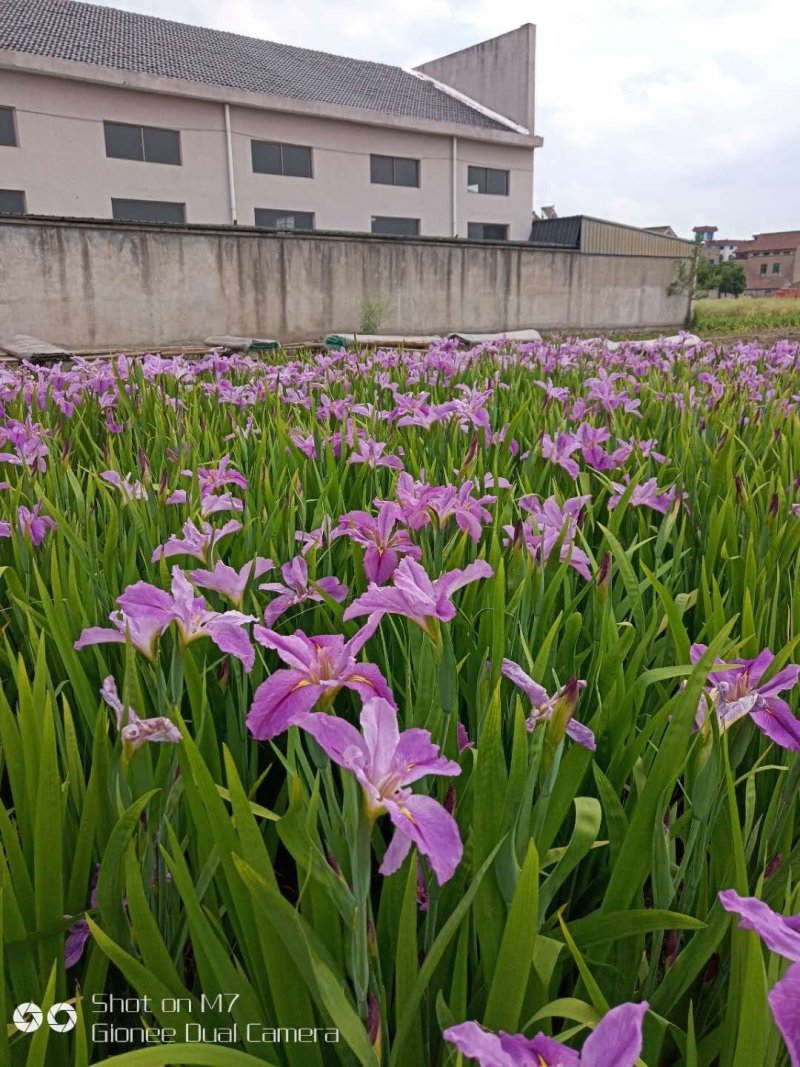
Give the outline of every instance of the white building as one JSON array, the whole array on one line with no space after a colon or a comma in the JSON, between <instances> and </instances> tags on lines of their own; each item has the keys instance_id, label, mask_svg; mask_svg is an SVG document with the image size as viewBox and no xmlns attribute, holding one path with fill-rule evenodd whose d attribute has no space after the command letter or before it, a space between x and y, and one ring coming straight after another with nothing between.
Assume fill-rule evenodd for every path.
<instances>
[{"instance_id":1,"label":"white building","mask_svg":"<svg viewBox=\"0 0 800 1067\"><path fill-rule=\"evenodd\" d=\"M543 143L533 132L535 27L529 25L411 70L274 43L70 0L0 0L0 211L75 217L204 224L222 224L497 240L529 238L533 192L534 149Z\"/></svg>"}]
</instances>

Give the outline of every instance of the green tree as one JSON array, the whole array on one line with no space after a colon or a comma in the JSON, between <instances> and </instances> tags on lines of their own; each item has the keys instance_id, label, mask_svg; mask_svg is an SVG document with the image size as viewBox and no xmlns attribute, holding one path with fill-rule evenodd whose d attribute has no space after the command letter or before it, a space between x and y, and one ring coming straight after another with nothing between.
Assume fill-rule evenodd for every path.
<instances>
[{"instance_id":1,"label":"green tree","mask_svg":"<svg viewBox=\"0 0 800 1067\"><path fill-rule=\"evenodd\" d=\"M746 278L744 269L741 263L730 260L720 264L715 268L716 280L716 285L719 295L732 295L737 298L746 290Z\"/></svg>"}]
</instances>

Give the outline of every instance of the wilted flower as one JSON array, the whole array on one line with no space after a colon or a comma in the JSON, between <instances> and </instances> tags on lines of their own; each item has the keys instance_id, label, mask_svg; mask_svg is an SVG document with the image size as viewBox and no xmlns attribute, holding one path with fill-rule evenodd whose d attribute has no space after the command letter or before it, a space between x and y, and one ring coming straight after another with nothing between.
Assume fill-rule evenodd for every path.
<instances>
[{"instance_id":1,"label":"wilted flower","mask_svg":"<svg viewBox=\"0 0 800 1067\"><path fill-rule=\"evenodd\" d=\"M592 751L596 751L596 741L592 731L572 717L577 704L580 691L586 686L586 682L578 679L571 679L558 694L552 697L517 664L509 659L504 659L502 663L502 674L525 693L531 704L531 712L526 722L526 728L530 733L542 722L553 723L557 735L553 743L558 744L565 733L575 742Z\"/></svg>"},{"instance_id":2,"label":"wilted flower","mask_svg":"<svg viewBox=\"0 0 800 1067\"><path fill-rule=\"evenodd\" d=\"M153 718L141 719L132 707L125 707L119 696L113 676L107 676L101 688L101 694L104 700L115 713L117 724L126 758L130 758L145 743L179 743L183 740L180 731L168 718L161 716Z\"/></svg>"}]
</instances>

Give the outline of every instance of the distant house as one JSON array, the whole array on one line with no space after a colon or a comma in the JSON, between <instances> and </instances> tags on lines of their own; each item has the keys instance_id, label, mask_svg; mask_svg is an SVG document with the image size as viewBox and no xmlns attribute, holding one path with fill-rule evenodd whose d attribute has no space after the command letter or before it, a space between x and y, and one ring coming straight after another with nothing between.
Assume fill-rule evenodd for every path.
<instances>
[{"instance_id":1,"label":"distant house","mask_svg":"<svg viewBox=\"0 0 800 1067\"><path fill-rule=\"evenodd\" d=\"M800 230L756 234L753 240L740 243L733 258L742 262L746 276L746 294L756 296L773 296L784 290L800 287Z\"/></svg>"},{"instance_id":2,"label":"distant house","mask_svg":"<svg viewBox=\"0 0 800 1067\"><path fill-rule=\"evenodd\" d=\"M663 226L645 227L643 228L647 231L667 237L678 238L678 235L670 225Z\"/></svg>"}]
</instances>

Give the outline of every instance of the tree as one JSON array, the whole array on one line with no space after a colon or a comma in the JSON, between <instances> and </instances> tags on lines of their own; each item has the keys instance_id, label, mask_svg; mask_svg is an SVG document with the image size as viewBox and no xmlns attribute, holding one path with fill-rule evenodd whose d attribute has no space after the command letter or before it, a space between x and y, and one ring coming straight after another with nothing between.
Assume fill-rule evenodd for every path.
<instances>
[{"instance_id":1,"label":"tree","mask_svg":"<svg viewBox=\"0 0 800 1067\"><path fill-rule=\"evenodd\" d=\"M715 274L715 282L719 295L732 295L737 298L746 290L746 278L744 269L741 263L730 260L719 264L713 269Z\"/></svg>"}]
</instances>

